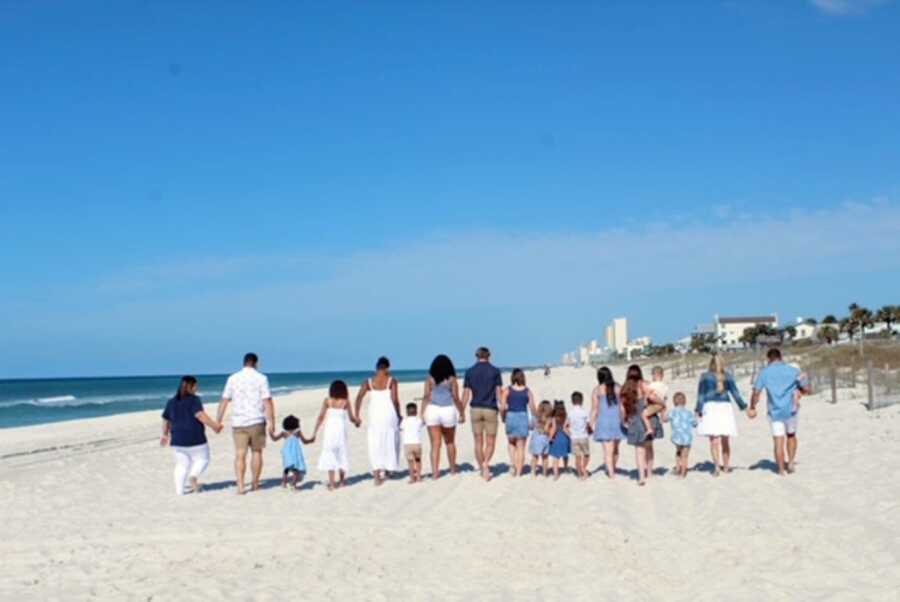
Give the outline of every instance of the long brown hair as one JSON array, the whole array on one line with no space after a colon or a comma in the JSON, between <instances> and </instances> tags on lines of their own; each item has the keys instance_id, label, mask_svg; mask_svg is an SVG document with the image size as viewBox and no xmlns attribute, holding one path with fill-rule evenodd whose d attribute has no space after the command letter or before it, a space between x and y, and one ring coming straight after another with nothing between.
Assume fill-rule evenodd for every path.
<instances>
[{"instance_id":1,"label":"long brown hair","mask_svg":"<svg viewBox=\"0 0 900 602\"><path fill-rule=\"evenodd\" d=\"M625 412L626 421L637 414L637 407L641 392L641 384L643 381L643 375L640 366L635 364L628 367L625 383L621 386L620 395Z\"/></svg>"}]
</instances>

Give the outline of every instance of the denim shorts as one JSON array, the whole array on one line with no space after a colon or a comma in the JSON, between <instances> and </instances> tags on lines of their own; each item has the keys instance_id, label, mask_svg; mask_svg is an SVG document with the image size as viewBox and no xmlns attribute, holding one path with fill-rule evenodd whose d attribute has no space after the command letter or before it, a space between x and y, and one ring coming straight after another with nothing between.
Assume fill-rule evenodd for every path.
<instances>
[{"instance_id":1,"label":"denim shorts","mask_svg":"<svg viewBox=\"0 0 900 602\"><path fill-rule=\"evenodd\" d=\"M505 424L506 432L508 438L527 438L529 431L528 412L508 412L506 418Z\"/></svg>"}]
</instances>

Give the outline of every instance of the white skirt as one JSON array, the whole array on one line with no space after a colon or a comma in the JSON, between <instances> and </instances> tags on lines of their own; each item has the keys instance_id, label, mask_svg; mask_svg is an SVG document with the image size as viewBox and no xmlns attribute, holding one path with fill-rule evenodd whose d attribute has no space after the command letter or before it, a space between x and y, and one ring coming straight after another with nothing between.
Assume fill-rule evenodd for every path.
<instances>
[{"instance_id":1,"label":"white skirt","mask_svg":"<svg viewBox=\"0 0 900 602\"><path fill-rule=\"evenodd\" d=\"M698 434L704 436L726 436L733 437L737 436L736 422L733 408L731 402L707 402L703 405L702 416L698 429Z\"/></svg>"}]
</instances>

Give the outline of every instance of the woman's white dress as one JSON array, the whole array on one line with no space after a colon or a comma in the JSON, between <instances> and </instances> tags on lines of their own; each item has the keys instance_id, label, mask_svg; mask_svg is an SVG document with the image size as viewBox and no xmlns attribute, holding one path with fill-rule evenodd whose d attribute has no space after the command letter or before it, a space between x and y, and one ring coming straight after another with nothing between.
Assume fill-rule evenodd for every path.
<instances>
[{"instance_id":1,"label":"woman's white dress","mask_svg":"<svg viewBox=\"0 0 900 602\"><path fill-rule=\"evenodd\" d=\"M385 389L381 390L374 389L370 379L369 384L368 419L368 447L370 463L373 470L397 471L399 466L399 423L395 407L392 400L391 388L392 380L389 380Z\"/></svg>"},{"instance_id":2,"label":"woman's white dress","mask_svg":"<svg viewBox=\"0 0 900 602\"><path fill-rule=\"evenodd\" d=\"M730 401L708 401L703 404L701 419L698 426L698 434L702 436L722 436L737 437L737 429L734 411Z\"/></svg>"},{"instance_id":3,"label":"woman's white dress","mask_svg":"<svg viewBox=\"0 0 900 602\"><path fill-rule=\"evenodd\" d=\"M323 431L321 454L318 463L318 469L322 471L342 470L346 473L349 469L348 434L349 417L346 409L328 408L326 414Z\"/></svg>"}]
</instances>

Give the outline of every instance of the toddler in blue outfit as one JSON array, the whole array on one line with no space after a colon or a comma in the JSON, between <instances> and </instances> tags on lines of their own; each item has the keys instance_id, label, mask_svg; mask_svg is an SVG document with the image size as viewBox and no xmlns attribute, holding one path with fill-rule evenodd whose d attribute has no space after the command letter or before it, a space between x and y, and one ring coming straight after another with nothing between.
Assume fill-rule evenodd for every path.
<instances>
[{"instance_id":1,"label":"toddler in blue outfit","mask_svg":"<svg viewBox=\"0 0 900 602\"><path fill-rule=\"evenodd\" d=\"M307 438L302 433L299 419L293 415L289 415L282 421L283 431L279 434L273 437L274 442L284 438L286 440L282 449L283 471L282 487L287 487L289 475L291 478L292 489L297 490L307 470L302 443L309 444L315 442L315 437Z\"/></svg>"},{"instance_id":2,"label":"toddler in blue outfit","mask_svg":"<svg viewBox=\"0 0 900 602\"><path fill-rule=\"evenodd\" d=\"M685 479L688 468L688 459L693 437L693 429L697 424L694 414L686 408L686 397L684 393L678 392L673 396L674 409L668 413L667 419L671 426L673 443L676 447L676 460L675 475Z\"/></svg>"}]
</instances>

